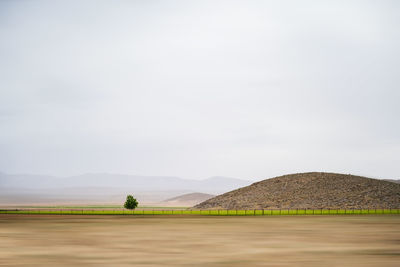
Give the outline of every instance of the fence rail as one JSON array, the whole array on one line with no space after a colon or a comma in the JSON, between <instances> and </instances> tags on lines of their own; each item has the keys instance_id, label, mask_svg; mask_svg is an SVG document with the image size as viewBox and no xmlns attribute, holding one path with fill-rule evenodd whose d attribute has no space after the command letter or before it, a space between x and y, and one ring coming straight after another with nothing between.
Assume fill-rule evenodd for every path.
<instances>
[{"instance_id":1,"label":"fence rail","mask_svg":"<svg viewBox=\"0 0 400 267\"><path fill-rule=\"evenodd\" d=\"M151 210L147 209L140 210L140 209L135 210L117 209L106 209L102 210L96 209L0 209L0 214L45 214L52 215L50 214L59 215L199 215L222 216L255 216L288 215L357 215L380 214L400 214L400 209L264 209L242 210L235 210L217 209L213 210L177 209L155 209Z\"/></svg>"}]
</instances>

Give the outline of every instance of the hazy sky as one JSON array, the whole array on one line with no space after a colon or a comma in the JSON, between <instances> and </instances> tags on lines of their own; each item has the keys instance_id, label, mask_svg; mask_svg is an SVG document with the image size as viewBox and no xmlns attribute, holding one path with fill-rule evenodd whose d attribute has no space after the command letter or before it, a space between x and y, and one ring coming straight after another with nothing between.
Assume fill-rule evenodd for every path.
<instances>
[{"instance_id":1,"label":"hazy sky","mask_svg":"<svg viewBox=\"0 0 400 267\"><path fill-rule=\"evenodd\" d=\"M0 171L11 173L34 173L60 175L72 175L89 172L110 172L147 175L172 175L190 178L203 178L220 175L254 180L293 172L314 171L330 171L384 178L400 178L400 1L145 1L0 1Z\"/></svg>"}]
</instances>

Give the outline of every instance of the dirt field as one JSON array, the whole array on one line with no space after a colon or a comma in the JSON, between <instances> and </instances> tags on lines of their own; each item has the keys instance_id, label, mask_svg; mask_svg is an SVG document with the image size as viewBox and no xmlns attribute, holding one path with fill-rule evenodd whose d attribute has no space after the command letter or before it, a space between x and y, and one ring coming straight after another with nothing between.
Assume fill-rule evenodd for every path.
<instances>
[{"instance_id":1,"label":"dirt field","mask_svg":"<svg viewBox=\"0 0 400 267\"><path fill-rule=\"evenodd\" d=\"M400 258L400 216L392 215L380 216L307 216L244 217L171 216L86 216L0 215L0 266L127 266L157 266L161 265L176 266L324 266L399 266Z\"/></svg>"}]
</instances>

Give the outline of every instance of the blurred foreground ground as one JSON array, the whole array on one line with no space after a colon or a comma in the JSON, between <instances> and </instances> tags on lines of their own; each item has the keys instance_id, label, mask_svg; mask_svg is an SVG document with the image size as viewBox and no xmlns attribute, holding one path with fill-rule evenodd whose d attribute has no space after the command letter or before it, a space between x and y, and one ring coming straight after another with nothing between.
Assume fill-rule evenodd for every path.
<instances>
[{"instance_id":1,"label":"blurred foreground ground","mask_svg":"<svg viewBox=\"0 0 400 267\"><path fill-rule=\"evenodd\" d=\"M121 216L35 215L0 215L0 266L69 266L73 265L86 266L166 266L342 266L399 266L400 258L400 216L395 215L355 216L302 216L246 217L170 216Z\"/></svg>"}]
</instances>

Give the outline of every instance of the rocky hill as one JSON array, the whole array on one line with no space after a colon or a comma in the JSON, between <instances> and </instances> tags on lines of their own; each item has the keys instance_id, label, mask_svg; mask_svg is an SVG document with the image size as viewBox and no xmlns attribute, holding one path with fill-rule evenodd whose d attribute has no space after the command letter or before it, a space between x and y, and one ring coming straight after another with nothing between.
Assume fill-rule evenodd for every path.
<instances>
[{"instance_id":1,"label":"rocky hill","mask_svg":"<svg viewBox=\"0 0 400 267\"><path fill-rule=\"evenodd\" d=\"M331 173L313 172L287 175L264 180L215 197L198 204L193 208L204 209L284 209L288 208L293 209L297 208L302 209L307 208L312 209L329 208L333 209L344 208L400 208L400 185L392 182L351 175Z\"/></svg>"}]
</instances>

